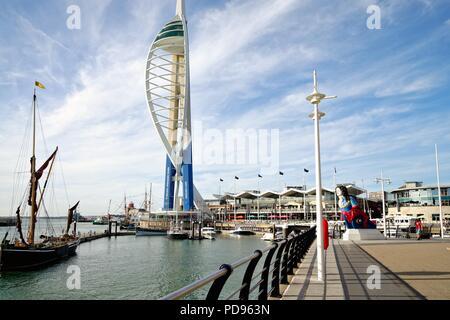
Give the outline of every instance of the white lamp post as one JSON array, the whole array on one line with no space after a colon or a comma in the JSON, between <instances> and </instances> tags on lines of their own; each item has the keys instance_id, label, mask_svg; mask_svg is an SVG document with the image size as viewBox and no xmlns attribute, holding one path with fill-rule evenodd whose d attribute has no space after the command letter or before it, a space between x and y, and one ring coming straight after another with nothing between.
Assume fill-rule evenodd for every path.
<instances>
[{"instance_id":1,"label":"white lamp post","mask_svg":"<svg viewBox=\"0 0 450 320\"><path fill-rule=\"evenodd\" d=\"M441 237L443 240L444 236L444 225L443 227L444 219L442 209L442 201L440 183L439 161L438 154L438 148L436 143L435 145L435 149L436 165L437 181L438 189L439 209L440 217Z\"/></svg>"},{"instance_id":2,"label":"white lamp post","mask_svg":"<svg viewBox=\"0 0 450 320\"><path fill-rule=\"evenodd\" d=\"M337 186L336 181L336 168L335 166L333 176L334 192L334 205L335 213L334 220L337 220L337 215L338 217L337 210L337 201L336 190Z\"/></svg>"},{"instance_id":3,"label":"white lamp post","mask_svg":"<svg viewBox=\"0 0 450 320\"><path fill-rule=\"evenodd\" d=\"M305 175L310 171L305 168L304 167L303 174L303 192L304 190L303 197L303 211L304 215L303 219L306 221L307 220L306 215L306 188Z\"/></svg>"},{"instance_id":4,"label":"white lamp post","mask_svg":"<svg viewBox=\"0 0 450 320\"><path fill-rule=\"evenodd\" d=\"M384 181L385 183L386 181L389 185L391 182L392 181L388 178L384 178L383 175L383 170L381 170L381 176L380 178L376 178L375 181L377 183L381 183L382 199L382 203L383 209L382 207L383 215L383 222L384 226L383 229L384 233L384 237L387 237L386 224L385 202Z\"/></svg>"},{"instance_id":5,"label":"white lamp post","mask_svg":"<svg viewBox=\"0 0 450 320\"><path fill-rule=\"evenodd\" d=\"M322 209L322 196L320 150L320 134L319 125L320 119L326 114L319 111L319 105L322 100L337 98L336 96L326 96L325 94L318 92L316 71L314 69L313 76L314 88L313 93L306 98L314 107L314 112L309 116L314 120L315 126L315 156L316 190L316 217L317 239L317 252L318 274L318 280L323 282L325 271L325 260L323 238Z\"/></svg>"},{"instance_id":6,"label":"white lamp post","mask_svg":"<svg viewBox=\"0 0 450 320\"><path fill-rule=\"evenodd\" d=\"M258 174L258 189L257 206L257 218L259 222L260 218L260 198L261 194L260 183L260 179L262 179L262 175Z\"/></svg>"},{"instance_id":7,"label":"white lamp post","mask_svg":"<svg viewBox=\"0 0 450 320\"><path fill-rule=\"evenodd\" d=\"M304 190L303 195L303 212L304 214L303 219L306 220L306 194L305 177L305 172L303 175L303 192Z\"/></svg>"}]
</instances>

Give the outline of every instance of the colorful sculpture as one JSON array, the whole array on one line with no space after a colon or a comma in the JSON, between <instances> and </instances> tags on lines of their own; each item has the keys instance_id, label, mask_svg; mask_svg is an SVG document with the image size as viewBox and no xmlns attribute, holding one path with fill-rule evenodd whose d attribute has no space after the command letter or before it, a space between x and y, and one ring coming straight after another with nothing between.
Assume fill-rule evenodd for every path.
<instances>
[{"instance_id":1,"label":"colorful sculpture","mask_svg":"<svg viewBox=\"0 0 450 320\"><path fill-rule=\"evenodd\" d=\"M347 229L375 229L376 225L370 221L368 215L364 211L360 209L359 205L355 197L348 194L348 189L344 186L338 186L335 191L338 198L338 204L342 214L342 218L345 222Z\"/></svg>"}]
</instances>

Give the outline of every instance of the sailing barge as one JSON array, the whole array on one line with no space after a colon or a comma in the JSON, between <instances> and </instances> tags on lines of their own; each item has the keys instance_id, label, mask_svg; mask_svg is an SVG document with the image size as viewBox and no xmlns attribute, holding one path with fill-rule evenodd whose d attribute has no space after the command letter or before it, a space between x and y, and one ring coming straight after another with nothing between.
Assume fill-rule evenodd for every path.
<instances>
[{"instance_id":1,"label":"sailing barge","mask_svg":"<svg viewBox=\"0 0 450 320\"><path fill-rule=\"evenodd\" d=\"M73 216L79 202L68 210L68 216L66 229L64 234L60 236L54 236L40 235L40 242L35 241L36 226L39 209L45 207L44 202L44 195L46 191L49 178L53 168L58 148L55 151L45 163L36 171L36 87L46 89L41 83L36 82L33 97L33 123L31 169L31 177L27 188L28 198L27 204L24 200L18 207L16 213L16 230L20 238L8 239L8 232L1 241L0 260L0 272L9 271L23 271L35 269L51 264L59 260L75 255L77 247L80 242L76 235L76 230L73 230L73 234L69 234L71 224L73 220ZM27 239L25 239L22 228L21 211L25 211L25 207L29 207L30 216L28 228ZM48 167L48 172L44 184L41 186L39 182Z\"/></svg>"}]
</instances>

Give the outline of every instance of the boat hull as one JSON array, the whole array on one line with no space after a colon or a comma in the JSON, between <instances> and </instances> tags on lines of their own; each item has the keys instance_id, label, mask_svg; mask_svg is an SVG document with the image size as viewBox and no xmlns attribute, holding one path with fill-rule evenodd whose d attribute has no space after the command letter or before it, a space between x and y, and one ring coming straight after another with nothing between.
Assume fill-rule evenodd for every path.
<instances>
[{"instance_id":1,"label":"boat hull","mask_svg":"<svg viewBox=\"0 0 450 320\"><path fill-rule=\"evenodd\" d=\"M0 257L0 271L25 271L38 269L49 265L63 259L67 258L76 254L76 250L79 244L79 240L78 240L53 248L17 248L5 246L1 248Z\"/></svg>"},{"instance_id":2,"label":"boat hull","mask_svg":"<svg viewBox=\"0 0 450 320\"><path fill-rule=\"evenodd\" d=\"M187 233L181 232L169 232L171 231L167 232L167 237L172 240L183 240L188 239L189 235Z\"/></svg>"},{"instance_id":3,"label":"boat hull","mask_svg":"<svg viewBox=\"0 0 450 320\"><path fill-rule=\"evenodd\" d=\"M136 231L136 236L165 236L167 235L167 231L165 230L149 229L137 228Z\"/></svg>"},{"instance_id":4,"label":"boat hull","mask_svg":"<svg viewBox=\"0 0 450 320\"><path fill-rule=\"evenodd\" d=\"M255 235L256 233L252 231L242 230L238 231L233 231L232 234L237 235Z\"/></svg>"}]
</instances>

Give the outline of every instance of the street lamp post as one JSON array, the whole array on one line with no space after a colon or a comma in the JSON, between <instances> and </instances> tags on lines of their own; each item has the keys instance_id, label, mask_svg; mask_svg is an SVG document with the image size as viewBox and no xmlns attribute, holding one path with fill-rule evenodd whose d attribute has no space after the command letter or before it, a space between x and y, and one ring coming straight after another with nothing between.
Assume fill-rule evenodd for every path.
<instances>
[{"instance_id":1,"label":"street lamp post","mask_svg":"<svg viewBox=\"0 0 450 320\"><path fill-rule=\"evenodd\" d=\"M303 217L305 221L307 220L306 217L306 184L305 179L306 173L307 173L310 171L305 168L304 167L303 176L303 192L304 190L303 197L303 205L304 217Z\"/></svg>"},{"instance_id":2,"label":"street lamp post","mask_svg":"<svg viewBox=\"0 0 450 320\"><path fill-rule=\"evenodd\" d=\"M280 189L279 200L279 216L280 222L281 224L282 216L281 200L281 196L283 189L282 191L282 187L280 183L280 176L283 176L284 174L284 173L280 171L279 174L278 184Z\"/></svg>"},{"instance_id":3,"label":"street lamp post","mask_svg":"<svg viewBox=\"0 0 450 320\"><path fill-rule=\"evenodd\" d=\"M236 181L239 180L239 177L235 176L234 187L234 221L236 224L236 219L237 207L236 209L237 203L236 199L237 197L237 190Z\"/></svg>"},{"instance_id":4,"label":"street lamp post","mask_svg":"<svg viewBox=\"0 0 450 320\"><path fill-rule=\"evenodd\" d=\"M222 185L223 180L224 181L221 177L219 180L219 211L220 209L219 213L221 210L222 197L221 195L222 187L221 189ZM225 218L225 213L223 213L222 215L222 219L224 222ZM220 212L219 214L219 221L220 219Z\"/></svg>"},{"instance_id":5,"label":"street lamp post","mask_svg":"<svg viewBox=\"0 0 450 320\"><path fill-rule=\"evenodd\" d=\"M335 166L333 176L334 192L334 205L335 213L334 220L337 220L337 215L338 217L337 210L337 201L336 190L337 186L336 181L336 168Z\"/></svg>"},{"instance_id":6,"label":"street lamp post","mask_svg":"<svg viewBox=\"0 0 450 320\"><path fill-rule=\"evenodd\" d=\"M320 119L326 114L319 111L319 105L322 100L337 98L336 96L326 96L325 94L318 92L317 77L315 69L313 75L313 82L314 84L313 93L306 98L314 107L314 112L309 116L314 120L315 128L315 156L316 190L316 218L317 240L317 253L318 275L318 281L324 281L325 269L324 240L323 236L322 209L322 194L321 171L320 148L320 131L319 125Z\"/></svg>"},{"instance_id":7,"label":"street lamp post","mask_svg":"<svg viewBox=\"0 0 450 320\"><path fill-rule=\"evenodd\" d=\"M261 192L260 185L260 181L259 179L262 179L262 175L258 174L258 191L257 203L257 207L258 211L257 216L258 222L260 219L260 200Z\"/></svg>"},{"instance_id":8,"label":"street lamp post","mask_svg":"<svg viewBox=\"0 0 450 320\"><path fill-rule=\"evenodd\" d=\"M390 185L391 181L389 178L384 178L383 175L383 170L381 170L381 176L380 178L376 178L375 181L377 183L381 183L382 199L382 203L383 209L382 207L383 215L383 225L384 223L383 229L384 233L384 237L386 237L387 233L386 232L386 220L385 205L385 201L384 182L385 182Z\"/></svg>"},{"instance_id":9,"label":"street lamp post","mask_svg":"<svg viewBox=\"0 0 450 320\"><path fill-rule=\"evenodd\" d=\"M441 237L443 240L444 236L444 224L443 226L444 220L442 209L442 197L440 183L439 161L438 154L438 147L436 143L435 145L435 151L436 165L437 181L439 205L440 222L441 232Z\"/></svg>"}]
</instances>

